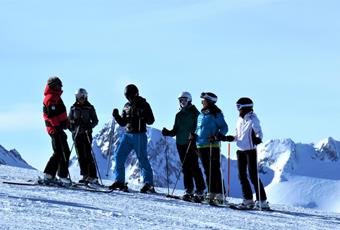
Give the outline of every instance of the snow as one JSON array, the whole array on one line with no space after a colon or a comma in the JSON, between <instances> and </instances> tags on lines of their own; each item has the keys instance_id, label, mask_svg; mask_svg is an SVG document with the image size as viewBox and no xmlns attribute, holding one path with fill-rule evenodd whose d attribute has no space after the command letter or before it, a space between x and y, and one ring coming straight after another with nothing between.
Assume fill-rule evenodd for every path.
<instances>
[{"instance_id":1,"label":"snow","mask_svg":"<svg viewBox=\"0 0 340 230\"><path fill-rule=\"evenodd\" d=\"M340 225L340 214L311 209L272 204L270 205L276 212L244 211L239 211L226 208L218 208L200 204L190 203L178 200L171 200L163 196L134 193L113 192L108 194L69 190L61 188L0 184L0 217L1 229L133 229L309 229L338 229ZM22 180L34 178L43 174L39 171L7 166L0 166L0 180ZM159 191L165 192L166 189L155 188ZM108 185L111 181L104 180ZM235 198L231 201L240 201Z\"/></svg>"}]
</instances>

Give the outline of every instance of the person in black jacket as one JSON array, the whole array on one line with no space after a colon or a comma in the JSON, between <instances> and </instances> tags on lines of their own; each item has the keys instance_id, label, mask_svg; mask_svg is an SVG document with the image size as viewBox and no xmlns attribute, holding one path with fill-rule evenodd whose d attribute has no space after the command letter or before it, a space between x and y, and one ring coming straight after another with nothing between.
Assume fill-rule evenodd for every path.
<instances>
[{"instance_id":1,"label":"person in black jacket","mask_svg":"<svg viewBox=\"0 0 340 230\"><path fill-rule=\"evenodd\" d=\"M98 124L98 120L94 106L88 101L88 95L86 89L81 88L75 93L76 101L72 106L69 113L70 130L75 144L75 148L77 153L80 170L80 174L82 175L82 179L78 182L85 183L98 183L96 168L94 160L92 154L92 129Z\"/></svg>"},{"instance_id":2,"label":"person in black jacket","mask_svg":"<svg viewBox=\"0 0 340 230\"><path fill-rule=\"evenodd\" d=\"M153 184L153 172L147 154L147 147L146 124L150 125L154 123L155 120L150 106L145 99L139 96L138 88L135 85L131 84L126 86L124 95L128 100L123 109L121 116L117 108L114 109L112 114L118 124L126 128L126 132L124 133L114 154L115 166L114 172L115 178L115 182L110 187L111 189L120 190L126 190L127 188L125 184L125 161L132 150L135 150L139 163L144 181L144 185L141 189L140 192L144 193L155 192Z\"/></svg>"}]
</instances>

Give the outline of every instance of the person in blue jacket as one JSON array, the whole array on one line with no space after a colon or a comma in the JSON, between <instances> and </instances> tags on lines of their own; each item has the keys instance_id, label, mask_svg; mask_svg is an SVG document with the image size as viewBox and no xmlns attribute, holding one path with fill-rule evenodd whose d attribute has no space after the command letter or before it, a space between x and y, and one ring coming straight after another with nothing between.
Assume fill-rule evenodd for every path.
<instances>
[{"instance_id":1,"label":"person in blue jacket","mask_svg":"<svg viewBox=\"0 0 340 230\"><path fill-rule=\"evenodd\" d=\"M220 142L216 140L215 136L224 135L228 132L228 126L224 119L222 112L216 105L217 100L217 96L213 93L209 92L203 92L200 96L202 100L202 108L197 120L197 124L195 134L190 135L190 139L196 139L198 154L199 155L204 168L206 179L206 183L208 187L208 191L207 198L210 202L220 203L224 202L222 181L222 177L220 169Z\"/></svg>"}]
</instances>

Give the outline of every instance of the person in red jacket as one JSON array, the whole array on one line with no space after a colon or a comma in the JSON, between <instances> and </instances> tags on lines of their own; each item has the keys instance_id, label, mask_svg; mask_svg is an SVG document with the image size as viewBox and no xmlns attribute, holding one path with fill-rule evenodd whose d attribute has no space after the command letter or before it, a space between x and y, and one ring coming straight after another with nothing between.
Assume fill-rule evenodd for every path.
<instances>
[{"instance_id":1,"label":"person in red jacket","mask_svg":"<svg viewBox=\"0 0 340 230\"><path fill-rule=\"evenodd\" d=\"M50 77L47 82L47 84L44 92L43 111L43 118L44 118L47 131L51 138L52 142L52 146L54 153L50 158L45 168L44 173L44 183L52 183L56 181L55 177L57 173L59 178L60 182L66 184L70 184L71 180L67 177L69 176L68 167L70 154L70 150L67 141L67 136L63 129L67 129L68 123L68 119L65 106L61 98L62 92L62 84L61 80L57 77Z\"/></svg>"}]
</instances>

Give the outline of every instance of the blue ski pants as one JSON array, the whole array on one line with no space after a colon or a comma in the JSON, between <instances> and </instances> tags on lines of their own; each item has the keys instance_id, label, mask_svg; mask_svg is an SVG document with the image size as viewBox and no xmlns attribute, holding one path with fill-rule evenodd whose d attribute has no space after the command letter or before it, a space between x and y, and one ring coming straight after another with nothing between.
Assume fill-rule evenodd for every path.
<instances>
[{"instance_id":1,"label":"blue ski pants","mask_svg":"<svg viewBox=\"0 0 340 230\"><path fill-rule=\"evenodd\" d=\"M147 184L153 185L153 171L149 162L147 154L147 138L146 133L124 133L119 145L116 150L114 155L115 165L114 173L115 177L115 181L125 183L125 163L129 154L133 150L135 150L141 171L141 175L143 176L144 183L149 183Z\"/></svg>"}]
</instances>

